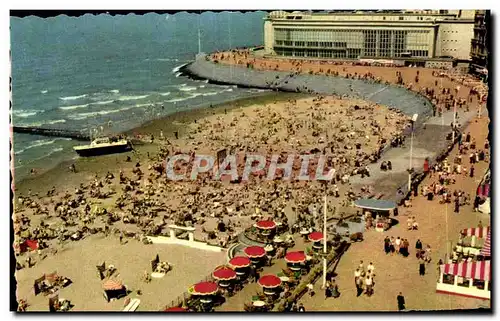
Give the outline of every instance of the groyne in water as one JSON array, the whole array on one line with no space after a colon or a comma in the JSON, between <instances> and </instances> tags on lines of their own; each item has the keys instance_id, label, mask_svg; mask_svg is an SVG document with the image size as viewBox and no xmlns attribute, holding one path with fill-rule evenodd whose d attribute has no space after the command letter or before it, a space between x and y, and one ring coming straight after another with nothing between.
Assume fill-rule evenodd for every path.
<instances>
[{"instance_id":1,"label":"groyne in water","mask_svg":"<svg viewBox=\"0 0 500 321\"><path fill-rule=\"evenodd\" d=\"M37 127L33 127L13 126L12 128L14 133L20 133L45 136L58 137L70 138L75 140L88 141L90 140L90 134L85 134L79 131L74 131L62 129L45 128Z\"/></svg>"}]
</instances>

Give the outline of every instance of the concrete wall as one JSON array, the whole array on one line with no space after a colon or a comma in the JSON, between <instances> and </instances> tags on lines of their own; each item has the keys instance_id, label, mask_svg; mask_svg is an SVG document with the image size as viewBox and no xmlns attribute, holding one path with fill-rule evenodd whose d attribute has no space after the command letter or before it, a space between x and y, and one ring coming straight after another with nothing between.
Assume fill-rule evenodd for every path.
<instances>
[{"instance_id":1,"label":"concrete wall","mask_svg":"<svg viewBox=\"0 0 500 321\"><path fill-rule=\"evenodd\" d=\"M439 26L436 44L436 56L451 56L458 59L470 59L470 43L474 35L473 31L474 23L470 23L441 23Z\"/></svg>"}]
</instances>

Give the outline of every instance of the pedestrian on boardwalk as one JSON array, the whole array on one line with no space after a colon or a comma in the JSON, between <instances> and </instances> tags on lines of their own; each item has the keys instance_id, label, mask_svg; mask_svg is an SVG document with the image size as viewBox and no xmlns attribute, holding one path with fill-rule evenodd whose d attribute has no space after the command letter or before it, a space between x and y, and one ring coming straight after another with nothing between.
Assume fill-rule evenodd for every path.
<instances>
[{"instance_id":1,"label":"pedestrian on boardwalk","mask_svg":"<svg viewBox=\"0 0 500 321\"><path fill-rule=\"evenodd\" d=\"M425 274L425 261L423 259L419 259L419 272L420 276L424 276Z\"/></svg>"},{"instance_id":2,"label":"pedestrian on boardwalk","mask_svg":"<svg viewBox=\"0 0 500 321\"><path fill-rule=\"evenodd\" d=\"M398 310L401 311L405 310L405 299L401 292L400 292L398 296L397 297Z\"/></svg>"},{"instance_id":3,"label":"pedestrian on boardwalk","mask_svg":"<svg viewBox=\"0 0 500 321\"><path fill-rule=\"evenodd\" d=\"M473 178L474 176L474 166L471 166L470 171L470 177Z\"/></svg>"},{"instance_id":4,"label":"pedestrian on boardwalk","mask_svg":"<svg viewBox=\"0 0 500 321\"><path fill-rule=\"evenodd\" d=\"M459 213L460 205L458 196L456 199L455 197L454 204L454 211L455 213Z\"/></svg>"},{"instance_id":5,"label":"pedestrian on boardwalk","mask_svg":"<svg viewBox=\"0 0 500 321\"><path fill-rule=\"evenodd\" d=\"M367 267L367 270L369 274L373 275L374 271L374 266L372 262L371 261Z\"/></svg>"},{"instance_id":6,"label":"pedestrian on boardwalk","mask_svg":"<svg viewBox=\"0 0 500 321\"><path fill-rule=\"evenodd\" d=\"M390 242L390 246L389 244L390 250L391 255L395 252L394 239L394 237L391 237Z\"/></svg>"},{"instance_id":7,"label":"pedestrian on boardwalk","mask_svg":"<svg viewBox=\"0 0 500 321\"><path fill-rule=\"evenodd\" d=\"M386 254L386 255L390 253L391 249L390 248L390 241L389 237L386 237L384 240L384 250Z\"/></svg>"},{"instance_id":8,"label":"pedestrian on boardwalk","mask_svg":"<svg viewBox=\"0 0 500 321\"><path fill-rule=\"evenodd\" d=\"M306 312L306 311L302 303L299 304L298 312Z\"/></svg>"},{"instance_id":9,"label":"pedestrian on boardwalk","mask_svg":"<svg viewBox=\"0 0 500 321\"><path fill-rule=\"evenodd\" d=\"M417 258L419 254L423 247L422 243L419 238L416 242L415 247L417 254Z\"/></svg>"},{"instance_id":10,"label":"pedestrian on boardwalk","mask_svg":"<svg viewBox=\"0 0 500 321\"><path fill-rule=\"evenodd\" d=\"M373 294L373 281L371 277L369 276L365 278L366 293L369 297L370 296Z\"/></svg>"},{"instance_id":11,"label":"pedestrian on boardwalk","mask_svg":"<svg viewBox=\"0 0 500 321\"><path fill-rule=\"evenodd\" d=\"M358 298L363 292L363 285L364 281L362 277L358 277L360 278L357 278L356 282L357 296Z\"/></svg>"}]
</instances>

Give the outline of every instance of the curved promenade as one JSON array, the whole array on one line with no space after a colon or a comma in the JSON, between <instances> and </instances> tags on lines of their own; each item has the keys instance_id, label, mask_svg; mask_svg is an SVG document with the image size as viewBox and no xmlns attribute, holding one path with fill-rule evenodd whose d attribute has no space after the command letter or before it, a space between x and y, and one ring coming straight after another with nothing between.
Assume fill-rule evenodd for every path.
<instances>
[{"instance_id":1,"label":"curved promenade","mask_svg":"<svg viewBox=\"0 0 500 321\"><path fill-rule=\"evenodd\" d=\"M215 83L237 85L246 87L294 92L298 91L307 93L309 89L320 94L330 95L334 94L340 96L357 98L399 109L407 115L420 114L422 120L432 114L431 102L421 96L402 87L354 79L349 79L331 76L300 74L290 77L290 72L281 71L257 70L242 67L211 62L206 60L204 55L198 55L195 61L183 67L181 71L186 74L197 78L206 79Z\"/></svg>"}]
</instances>

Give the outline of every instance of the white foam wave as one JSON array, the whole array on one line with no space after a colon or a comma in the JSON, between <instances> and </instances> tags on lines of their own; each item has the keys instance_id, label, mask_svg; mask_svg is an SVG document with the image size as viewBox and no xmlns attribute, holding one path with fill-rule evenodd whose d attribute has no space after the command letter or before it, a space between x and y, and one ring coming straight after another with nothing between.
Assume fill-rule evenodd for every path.
<instances>
[{"instance_id":1,"label":"white foam wave","mask_svg":"<svg viewBox=\"0 0 500 321\"><path fill-rule=\"evenodd\" d=\"M233 90L233 88L229 88L224 90L226 92L232 92Z\"/></svg>"},{"instance_id":2,"label":"white foam wave","mask_svg":"<svg viewBox=\"0 0 500 321\"><path fill-rule=\"evenodd\" d=\"M105 101L99 101L94 103L94 104L99 105L103 105L113 103L113 100L109 100Z\"/></svg>"},{"instance_id":3,"label":"white foam wave","mask_svg":"<svg viewBox=\"0 0 500 321\"><path fill-rule=\"evenodd\" d=\"M172 93L170 92L166 92L164 93L160 93L161 96L168 96Z\"/></svg>"},{"instance_id":4,"label":"white foam wave","mask_svg":"<svg viewBox=\"0 0 500 321\"><path fill-rule=\"evenodd\" d=\"M75 100L87 97L87 94L83 94L83 95L74 96L60 97L60 99L65 101L68 100Z\"/></svg>"},{"instance_id":5,"label":"white foam wave","mask_svg":"<svg viewBox=\"0 0 500 321\"><path fill-rule=\"evenodd\" d=\"M84 105L79 105L65 106L59 107L59 109L64 110L72 110L82 108L88 107L90 105L88 104L82 104Z\"/></svg>"},{"instance_id":6,"label":"white foam wave","mask_svg":"<svg viewBox=\"0 0 500 321\"><path fill-rule=\"evenodd\" d=\"M42 90L41 93L43 94L45 94L49 91L47 90Z\"/></svg>"},{"instance_id":7,"label":"white foam wave","mask_svg":"<svg viewBox=\"0 0 500 321\"><path fill-rule=\"evenodd\" d=\"M114 90L110 90L109 92L113 93L117 93L121 92L117 89L112 89Z\"/></svg>"},{"instance_id":8,"label":"white foam wave","mask_svg":"<svg viewBox=\"0 0 500 321\"><path fill-rule=\"evenodd\" d=\"M160 61L173 61L178 62L179 60L180 59L172 58L159 58L155 60Z\"/></svg>"},{"instance_id":9,"label":"white foam wave","mask_svg":"<svg viewBox=\"0 0 500 321\"><path fill-rule=\"evenodd\" d=\"M34 160L39 160L47 157L55 153L62 151L63 149L62 147L58 147L53 149L48 153L44 155L37 158L32 159Z\"/></svg>"},{"instance_id":10,"label":"white foam wave","mask_svg":"<svg viewBox=\"0 0 500 321\"><path fill-rule=\"evenodd\" d=\"M139 96L121 96L117 99L120 101L137 100L146 98L150 95L141 95Z\"/></svg>"},{"instance_id":11,"label":"white foam wave","mask_svg":"<svg viewBox=\"0 0 500 321\"><path fill-rule=\"evenodd\" d=\"M183 74L181 72L177 72L176 74L175 72L175 77L177 78L181 76Z\"/></svg>"},{"instance_id":12,"label":"white foam wave","mask_svg":"<svg viewBox=\"0 0 500 321\"><path fill-rule=\"evenodd\" d=\"M132 106L128 106L116 109L107 110L92 112L83 113L79 113L75 115L72 115L68 116L70 119L75 120L82 120L94 117L99 116L117 113L135 108L140 108L148 106L152 106L151 105L150 103L146 104L137 104Z\"/></svg>"},{"instance_id":13,"label":"white foam wave","mask_svg":"<svg viewBox=\"0 0 500 321\"><path fill-rule=\"evenodd\" d=\"M168 102L172 102L174 103L184 101L189 99L192 97L183 97L181 98L176 98L165 101Z\"/></svg>"},{"instance_id":14,"label":"white foam wave","mask_svg":"<svg viewBox=\"0 0 500 321\"><path fill-rule=\"evenodd\" d=\"M13 108L12 111L12 113L14 116L26 118L27 117L33 116L39 113L43 113L44 111L44 110L26 109L19 109Z\"/></svg>"},{"instance_id":15,"label":"white foam wave","mask_svg":"<svg viewBox=\"0 0 500 321\"><path fill-rule=\"evenodd\" d=\"M208 93L204 93L201 95L206 96L213 96L218 94L221 92L206 92Z\"/></svg>"},{"instance_id":16,"label":"white foam wave","mask_svg":"<svg viewBox=\"0 0 500 321\"><path fill-rule=\"evenodd\" d=\"M197 90L197 87L185 86L183 86L179 88L179 90L184 91L193 91Z\"/></svg>"},{"instance_id":17,"label":"white foam wave","mask_svg":"<svg viewBox=\"0 0 500 321\"><path fill-rule=\"evenodd\" d=\"M206 86L205 85L201 85L201 86L198 87L200 88L205 88Z\"/></svg>"},{"instance_id":18,"label":"white foam wave","mask_svg":"<svg viewBox=\"0 0 500 321\"><path fill-rule=\"evenodd\" d=\"M29 149L34 148L41 146L53 144L56 140L57 139L52 140L44 139L42 140L36 140L24 148L16 152L15 151L15 155L21 154L22 153Z\"/></svg>"}]
</instances>

